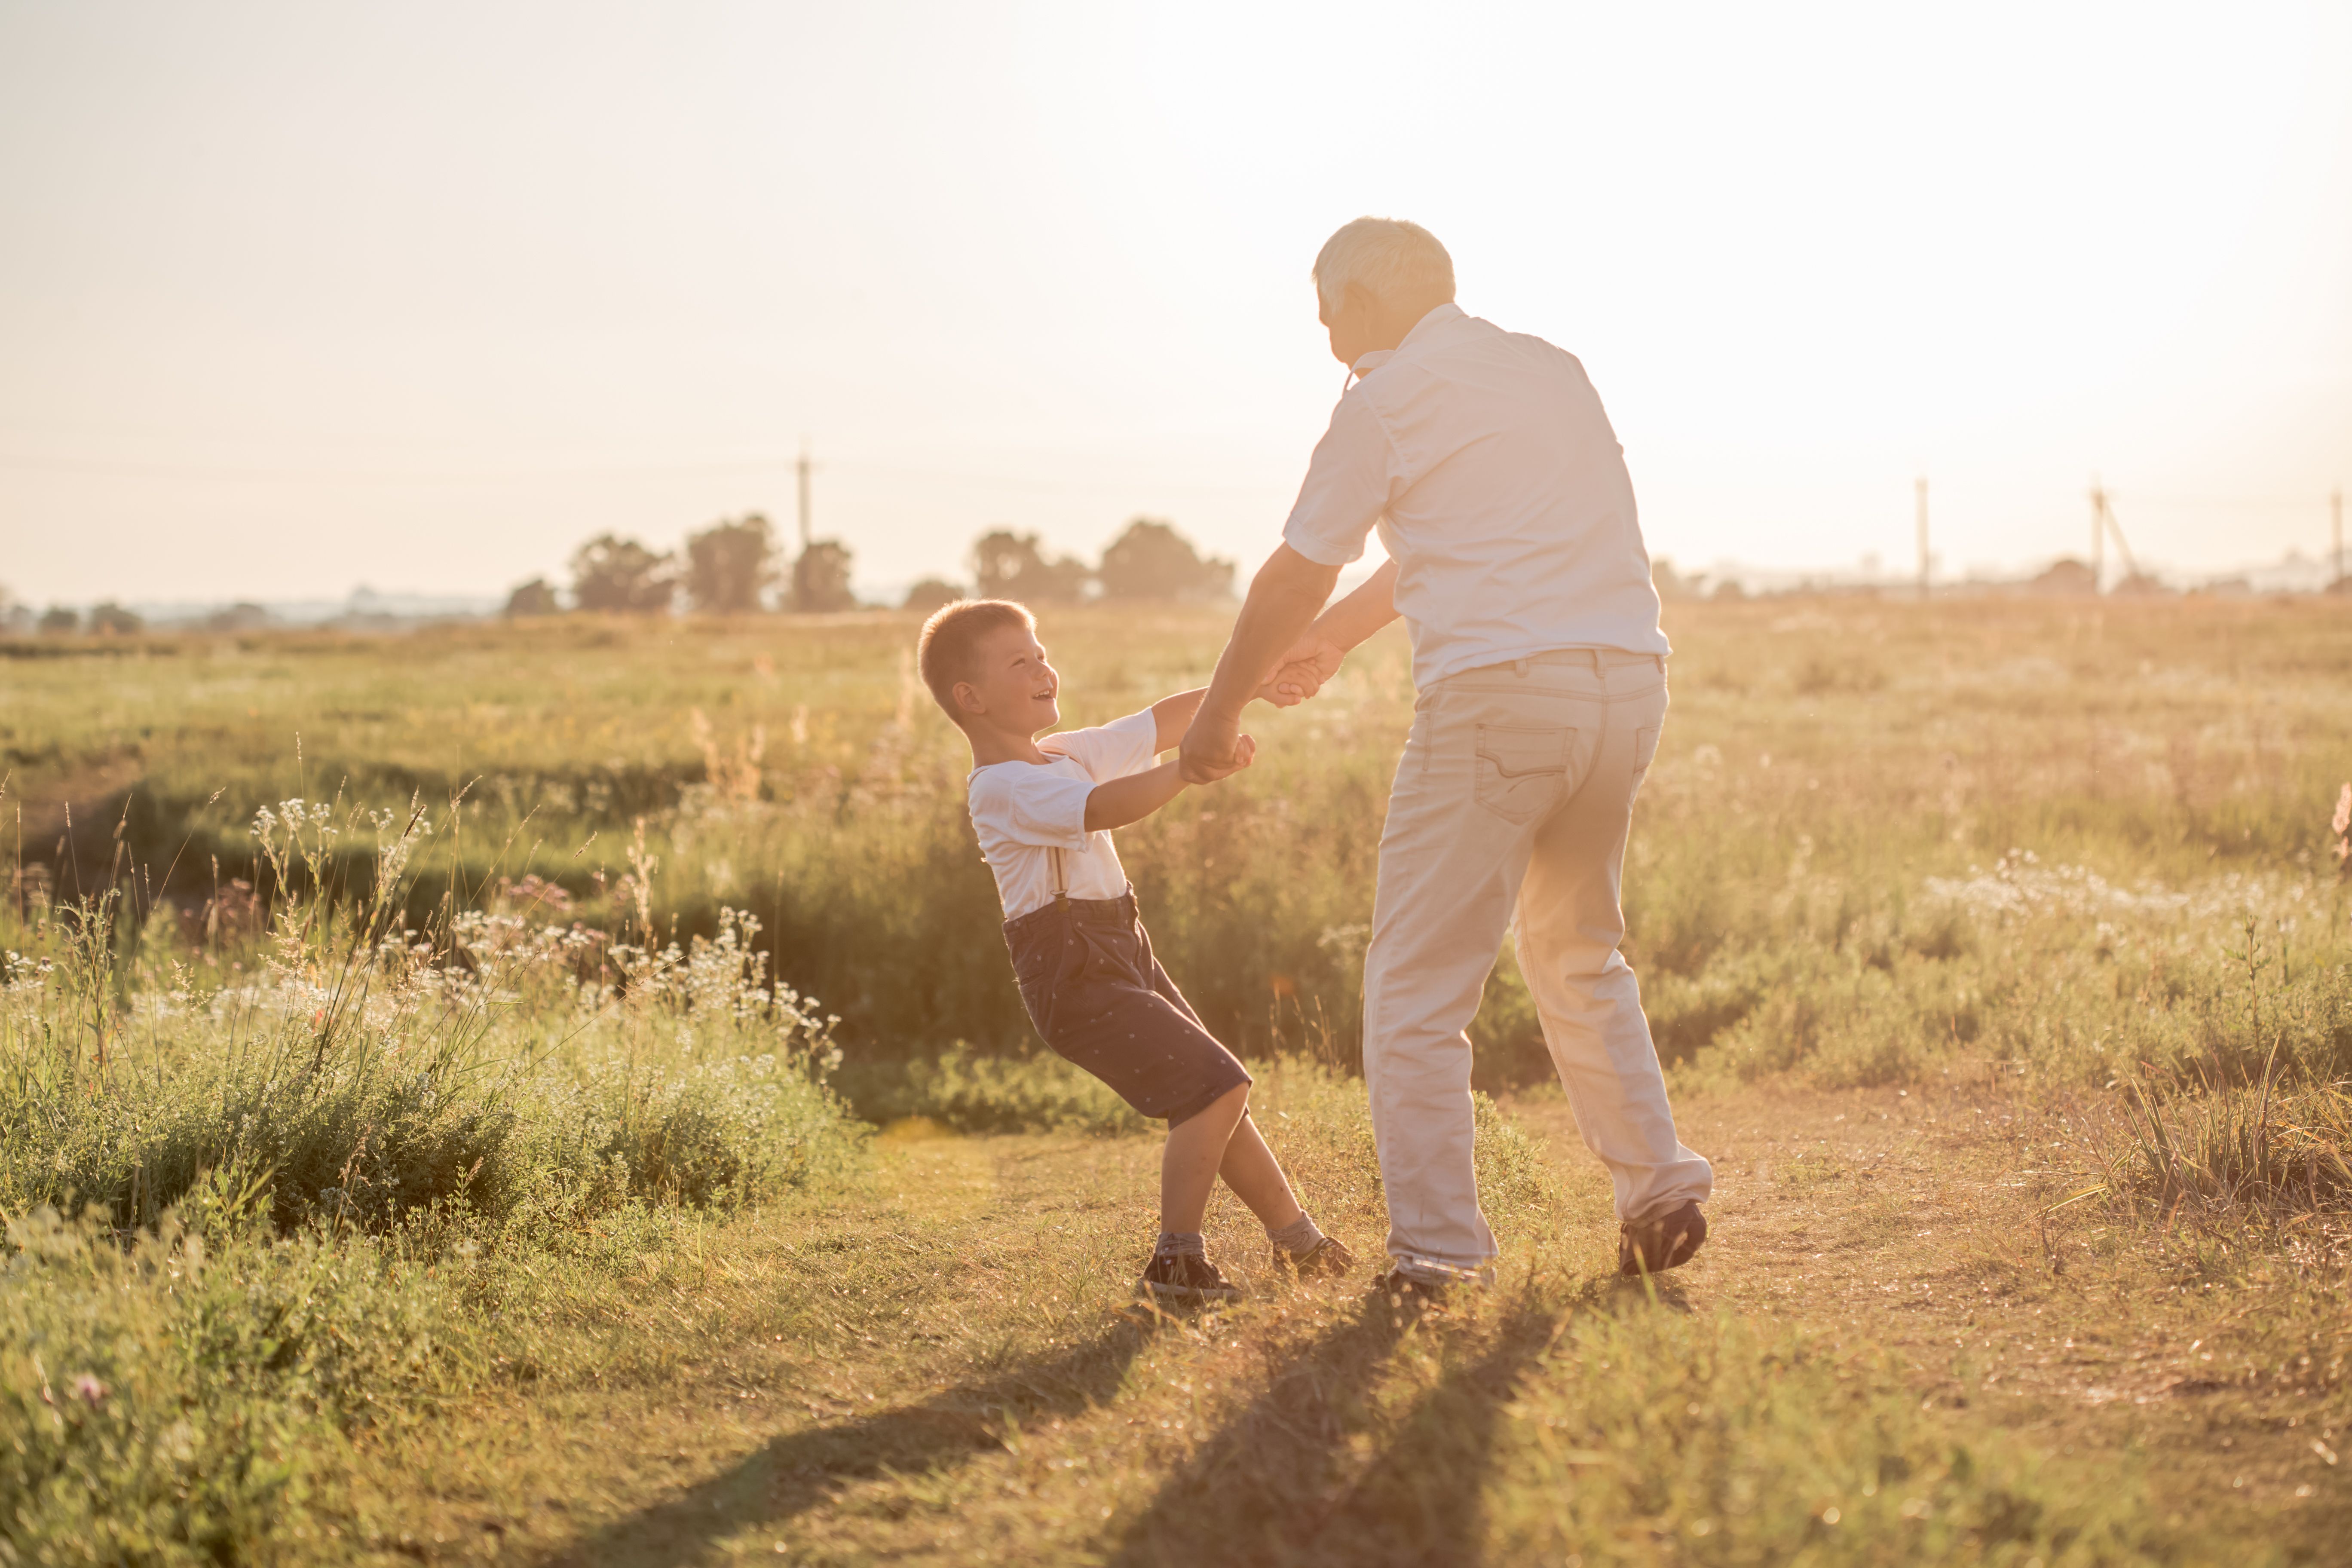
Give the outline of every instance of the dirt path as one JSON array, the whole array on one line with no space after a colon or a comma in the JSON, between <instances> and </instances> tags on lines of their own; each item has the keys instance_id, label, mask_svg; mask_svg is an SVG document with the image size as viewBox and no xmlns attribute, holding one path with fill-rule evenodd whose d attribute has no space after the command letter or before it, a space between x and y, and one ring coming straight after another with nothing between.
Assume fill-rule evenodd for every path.
<instances>
[{"instance_id":1,"label":"dirt path","mask_svg":"<svg viewBox=\"0 0 2352 1568\"><path fill-rule=\"evenodd\" d=\"M2053 1209L2085 1185L2048 1122L2013 1101L1884 1090L1841 1093L1757 1088L1735 1096L1698 1096L1677 1108L1685 1138L1717 1165L1710 1244L1682 1279L1691 1306L1796 1318L1815 1331L1895 1350L1914 1371L1925 1401L2031 1436L2049 1452L2143 1454L2154 1494L2185 1515L2243 1514L2258 1536L2330 1562L2352 1535L2352 1469L2336 1458L2350 1411L2342 1374L2352 1339L2352 1306L2324 1286L2299 1288L2283 1271L2220 1269L2194 1238L2161 1245L2088 1199ZM1573 1172L1588 1165L1564 1100L1549 1095L1514 1107L1521 1125L1543 1131Z\"/></svg>"},{"instance_id":2,"label":"dirt path","mask_svg":"<svg viewBox=\"0 0 2352 1568\"><path fill-rule=\"evenodd\" d=\"M379 1453L371 1510L384 1559L680 1565L724 1561L1143 1563L1220 1560L1216 1498L1239 1470L1276 1474L1289 1535L1255 1538L1235 1562L1368 1563L1439 1561L1381 1527L1364 1500L1422 1487L1417 1529L1463 1537L1463 1562L1480 1561L1482 1444L1556 1322L1470 1324L1457 1335L1397 1336L1367 1324L1360 1280L1259 1296L1232 1314L1149 1323L1120 1309L1157 1164L1151 1141L1023 1137L885 1144L865 1191L745 1217L714 1237L700 1272L646 1288L594 1377L479 1402ZM1686 1101L1685 1136L1717 1162L1715 1240L1666 1292L1679 1308L1798 1322L1822 1340L1898 1352L1922 1401L1958 1423L2021 1431L2088 1477L2147 1468L2152 1494L2190 1528L2277 1544L2295 1562L2330 1563L2352 1528L2352 1492L2331 1464L2346 1399L2272 1375L2284 1336L2343 1331L2342 1306L2248 1289L2213 1290L2080 1204L2041 1219L2066 1191L1994 1104L1769 1090ZM1575 1233L1545 1254L1575 1299L1603 1306L1612 1289L1606 1184L1556 1097L1513 1108L1556 1157L1568 1194L1549 1222ZM1212 1246L1249 1256L1244 1216L1220 1211ZM1370 1196L1334 1226L1367 1240L1379 1233Z\"/></svg>"}]
</instances>

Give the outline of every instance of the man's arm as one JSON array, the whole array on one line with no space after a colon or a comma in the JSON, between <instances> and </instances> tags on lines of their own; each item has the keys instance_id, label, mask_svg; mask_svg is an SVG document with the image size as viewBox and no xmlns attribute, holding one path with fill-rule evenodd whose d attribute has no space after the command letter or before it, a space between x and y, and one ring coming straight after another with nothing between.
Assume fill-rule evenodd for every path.
<instances>
[{"instance_id":1,"label":"man's arm","mask_svg":"<svg viewBox=\"0 0 2352 1568\"><path fill-rule=\"evenodd\" d=\"M1399 616L1393 601L1398 565L1393 559L1387 561L1358 588L1325 610L1281 658L1281 667L1270 683L1293 703L1312 696L1338 671L1346 654Z\"/></svg>"},{"instance_id":2,"label":"man's arm","mask_svg":"<svg viewBox=\"0 0 2352 1568\"><path fill-rule=\"evenodd\" d=\"M1337 581L1339 567L1318 564L1285 543L1278 545L1254 578L1234 631L1221 657L1210 687L1183 737L1181 763L1186 778L1203 783L1234 767L1241 710L1259 690L1284 654L1299 640L1324 605Z\"/></svg>"},{"instance_id":3,"label":"man's arm","mask_svg":"<svg viewBox=\"0 0 2352 1568\"><path fill-rule=\"evenodd\" d=\"M1163 752L1178 744L1210 688L1202 687L1173 694L1151 705L1156 726L1155 752ZM1320 680L1310 680L1307 671L1282 672L1263 683L1252 696L1280 707L1294 706L1311 693Z\"/></svg>"}]
</instances>

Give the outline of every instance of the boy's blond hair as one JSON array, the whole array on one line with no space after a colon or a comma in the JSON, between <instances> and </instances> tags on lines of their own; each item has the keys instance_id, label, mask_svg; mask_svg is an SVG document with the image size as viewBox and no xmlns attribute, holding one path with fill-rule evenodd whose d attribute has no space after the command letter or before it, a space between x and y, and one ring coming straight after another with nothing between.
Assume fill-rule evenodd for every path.
<instances>
[{"instance_id":1,"label":"boy's blond hair","mask_svg":"<svg viewBox=\"0 0 2352 1568\"><path fill-rule=\"evenodd\" d=\"M1034 616L1020 603L1000 599L960 600L940 608L926 620L919 638L917 656L919 675L945 713L961 727L965 717L954 700L953 689L959 682L973 678L973 655L982 637L1001 627L1015 626L1034 631Z\"/></svg>"}]
</instances>

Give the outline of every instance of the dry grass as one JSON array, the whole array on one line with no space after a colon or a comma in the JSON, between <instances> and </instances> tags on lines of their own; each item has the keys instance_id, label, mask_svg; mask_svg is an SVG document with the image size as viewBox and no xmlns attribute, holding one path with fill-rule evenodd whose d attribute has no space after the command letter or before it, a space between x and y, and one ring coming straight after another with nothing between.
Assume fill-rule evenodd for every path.
<instances>
[{"instance_id":1,"label":"dry grass","mask_svg":"<svg viewBox=\"0 0 2352 1568\"><path fill-rule=\"evenodd\" d=\"M0 1143L12 1232L1 1411L20 1464L0 1542L31 1561L73 1561L104 1521L118 1561L536 1558L673 1563L754 1554L790 1561L1909 1563L2326 1562L2343 1531L2347 1221L2352 939L2334 813L2352 761L2341 696L2352 623L2337 605L2182 603L1676 605L1675 706L1630 851L1631 944L1694 1144L1719 1160L1716 1241L1654 1296L1612 1284L1605 1186L1571 1147L1559 1103L1533 1091L1486 1132L1490 1203L1511 1259L1500 1290L1433 1321L1398 1323L1349 1287L1266 1290L1213 1318L1137 1321L1123 1294L1148 1233L1153 1145L1102 1095L1032 1057L960 809L961 759L905 673L903 617L661 627L575 621L404 638L140 639L100 658L12 661L0 734L10 848L4 1083L20 1107ZM1124 836L1161 955L1214 1025L1261 1059L1304 1051L1339 1069L1272 1072L1260 1113L1325 1217L1366 1243L1381 1230L1360 1093L1344 1079L1384 780L1411 708L1402 646L1383 638L1317 704L1258 721L1264 763ZM603 1026L611 965L562 960L526 988L496 984L498 945L719 939L730 906L758 913L761 952L850 1048L842 1079L892 1130L864 1169L822 1095L728 1085L760 1054L689 997ZM373 898L410 928L408 981L496 1023L455 1054L376 1047L364 1005L330 1027L349 956L262 939L272 915L318 913L321 936ZM1098 721L1204 676L1223 626L1213 613L1049 620L1076 721ZM430 810L437 830L394 880L366 845L273 862L249 829L290 799ZM1477 1023L1480 1082L1505 1090L1542 1079L1526 992L1506 963ZM492 1174L479 1108L518 1152L497 1226L405 1199L398 1172ZM14 1209L71 1188L163 1233L114 1256ZM111 1392L74 1404L75 1376L140 1346L206 1345L203 1357L93 1373ZM821 1182L742 1159L799 1138L841 1152ZM230 1128L259 1152L252 1191L218 1179ZM1257 1243L1227 1208L1214 1242L1245 1263ZM320 1008L239 1005L313 985ZM207 1417L189 1447L164 1406Z\"/></svg>"},{"instance_id":2,"label":"dry grass","mask_svg":"<svg viewBox=\"0 0 2352 1568\"><path fill-rule=\"evenodd\" d=\"M884 1141L870 1193L740 1220L728 1232L727 1271L644 1307L665 1328L669 1357L578 1386L478 1403L376 1457L373 1517L401 1521L391 1543L411 1557L659 1564L723 1561L1130 1563L1979 1562L2067 1563L2188 1561L2238 1503L2225 1488L2163 1518L2147 1505L2132 1446L2106 1440L2065 1458L1931 1396L1942 1375L1833 1313L1746 1294L1770 1226L1729 1183L1738 1225L1696 1267L1649 1291L1614 1279L1605 1182L1575 1158L1549 1175L1491 1183L1512 1263L1496 1291L1429 1319L1402 1320L1355 1281L1294 1289L1258 1276L1251 1300L1214 1315L1160 1318L1122 1305L1153 1189L1152 1142L1034 1136ZM1360 1240L1381 1222L1360 1142L1360 1105L1309 1073L1276 1073L1263 1096L1282 1148L1327 1220ZM1211 1245L1244 1265L1261 1244L1233 1205L1219 1205Z\"/></svg>"}]
</instances>

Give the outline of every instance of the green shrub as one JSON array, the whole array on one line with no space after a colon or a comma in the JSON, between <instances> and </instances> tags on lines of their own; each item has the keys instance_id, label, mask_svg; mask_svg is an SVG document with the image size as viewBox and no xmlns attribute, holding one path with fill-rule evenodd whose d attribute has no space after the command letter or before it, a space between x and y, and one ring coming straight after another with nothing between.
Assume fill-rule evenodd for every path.
<instances>
[{"instance_id":1,"label":"green shrub","mask_svg":"<svg viewBox=\"0 0 2352 1568\"><path fill-rule=\"evenodd\" d=\"M310 1231L282 1238L252 1211L253 1188L210 1181L158 1227L124 1241L92 1215L73 1223L43 1207L11 1222L0 1279L0 1561L52 1563L207 1563L324 1553L318 1524L339 1497L350 1434L372 1421L402 1418L436 1394L461 1385L472 1371L444 1332L452 1302L423 1268L362 1237Z\"/></svg>"},{"instance_id":2,"label":"green shrub","mask_svg":"<svg viewBox=\"0 0 2352 1568\"><path fill-rule=\"evenodd\" d=\"M298 928L250 984L206 994L140 993L96 1031L107 1049L79 1048L77 1031L112 961L102 942L72 943L58 960L22 964L0 995L0 1202L12 1209L97 1203L121 1226L150 1225L215 1169L261 1172L275 1220L287 1230L318 1220L382 1230L452 1203L495 1215L552 1178L593 1186L616 1159L628 1194L693 1205L750 1202L845 1164L861 1136L823 1079L837 1061L828 1020L793 993L764 985L756 923L726 910L718 937L652 953L507 917L461 916L446 949L399 939L327 969L315 932ZM577 952L593 944L608 977L582 983L573 976Z\"/></svg>"}]
</instances>

